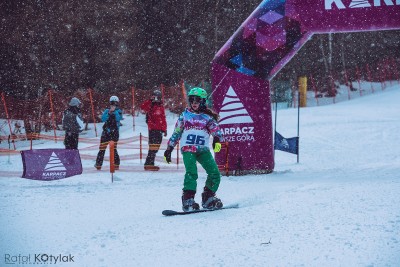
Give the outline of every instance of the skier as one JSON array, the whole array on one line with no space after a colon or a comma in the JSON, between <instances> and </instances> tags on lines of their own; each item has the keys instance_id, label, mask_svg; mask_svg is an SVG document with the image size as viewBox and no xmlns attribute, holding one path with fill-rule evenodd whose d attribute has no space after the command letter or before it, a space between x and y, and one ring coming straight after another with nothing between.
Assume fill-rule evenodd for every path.
<instances>
[{"instance_id":1,"label":"skier","mask_svg":"<svg viewBox=\"0 0 400 267\"><path fill-rule=\"evenodd\" d=\"M69 103L69 107L63 112L62 125L65 132L64 144L66 149L78 149L79 133L84 129L84 125L82 117L80 110L81 103L79 99L73 96Z\"/></svg>"},{"instance_id":2,"label":"skier","mask_svg":"<svg viewBox=\"0 0 400 267\"><path fill-rule=\"evenodd\" d=\"M141 109L146 115L146 122L148 126L149 138L149 149L147 157L143 168L147 171L158 171L160 166L155 166L155 158L161 144L163 135L167 137L167 127L165 111L162 100L162 95L159 90L155 90L152 95L151 99L147 100L141 105Z\"/></svg>"},{"instance_id":3,"label":"skier","mask_svg":"<svg viewBox=\"0 0 400 267\"><path fill-rule=\"evenodd\" d=\"M168 142L168 147L164 154L166 163L171 163L171 153L178 142L180 140L182 154L184 163L186 170L184 181L182 200L182 207L183 211L188 211L199 210L199 204L194 201L196 192L198 175L197 168L197 160L207 172L207 178L202 196L202 207L206 209L215 209L222 208L223 205L220 199L216 197L215 193L218 189L220 182L221 174L208 146L209 142L209 135L213 136L213 145L214 152L219 152L221 148L221 143L224 139L223 134L217 123L218 115L206 106L207 93L204 89L195 87L191 89L188 95L189 99L189 106L179 117L176 123L174 131Z\"/></svg>"},{"instance_id":4,"label":"skier","mask_svg":"<svg viewBox=\"0 0 400 267\"><path fill-rule=\"evenodd\" d=\"M119 98L116 96L111 96L109 102L110 100L110 108L105 110L102 115L102 122L104 122L103 129L100 141L99 151L96 159L95 168L100 171L104 160L105 151L110 141L114 141L115 143L114 152L114 156L115 170L119 169L120 162L120 158L117 151L117 143L119 139L119 128L121 125L120 121L123 119L122 110L118 107L119 103Z\"/></svg>"}]
</instances>

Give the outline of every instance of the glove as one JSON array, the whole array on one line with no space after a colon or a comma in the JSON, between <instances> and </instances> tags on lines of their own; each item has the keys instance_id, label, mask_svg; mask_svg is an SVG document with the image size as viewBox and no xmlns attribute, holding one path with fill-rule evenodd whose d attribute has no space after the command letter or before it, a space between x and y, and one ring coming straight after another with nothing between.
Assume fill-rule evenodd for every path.
<instances>
[{"instance_id":1,"label":"glove","mask_svg":"<svg viewBox=\"0 0 400 267\"><path fill-rule=\"evenodd\" d=\"M164 137L168 136L167 135L167 131L164 131Z\"/></svg>"},{"instance_id":2,"label":"glove","mask_svg":"<svg viewBox=\"0 0 400 267\"><path fill-rule=\"evenodd\" d=\"M169 165L171 162L171 154L173 150L173 147L169 146L165 152L164 153L164 159Z\"/></svg>"},{"instance_id":3,"label":"glove","mask_svg":"<svg viewBox=\"0 0 400 267\"><path fill-rule=\"evenodd\" d=\"M220 152L222 146L218 137L214 137L212 146L213 146L214 153L215 152L217 153Z\"/></svg>"}]
</instances>

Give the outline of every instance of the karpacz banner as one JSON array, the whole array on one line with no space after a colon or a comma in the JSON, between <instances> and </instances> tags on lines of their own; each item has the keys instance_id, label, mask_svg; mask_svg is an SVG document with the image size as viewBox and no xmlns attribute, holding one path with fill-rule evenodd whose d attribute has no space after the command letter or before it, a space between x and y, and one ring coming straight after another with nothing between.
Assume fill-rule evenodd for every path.
<instances>
[{"instance_id":1,"label":"karpacz banner","mask_svg":"<svg viewBox=\"0 0 400 267\"><path fill-rule=\"evenodd\" d=\"M23 164L23 173L22 178L25 178L37 180L45 180L45 181L62 179L76 175L82 174L82 166L79 151L74 149L37 149L35 150L29 150L21 151L21 153Z\"/></svg>"}]
</instances>

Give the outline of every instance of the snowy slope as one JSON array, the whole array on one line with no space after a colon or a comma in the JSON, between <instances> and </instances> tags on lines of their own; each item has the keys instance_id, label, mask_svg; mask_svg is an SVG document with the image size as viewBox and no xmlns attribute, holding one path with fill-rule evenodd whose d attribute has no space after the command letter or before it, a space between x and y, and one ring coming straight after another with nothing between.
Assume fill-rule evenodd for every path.
<instances>
[{"instance_id":1,"label":"snowy slope","mask_svg":"<svg viewBox=\"0 0 400 267\"><path fill-rule=\"evenodd\" d=\"M93 159L87 156L83 161L84 174L59 181L44 182L21 179L22 165L19 154L0 157L0 226L0 266L5 265L5 256L31 256L32 263L35 254L72 255L74 262L56 264L62 266L334 266L400 266L400 260L400 104L400 86L394 85L382 91L339 104L301 109L300 142L300 164L296 163L296 155L276 151L276 168L273 174L223 177L218 195L226 204L239 203L241 208L186 216L165 217L160 214L163 209L179 209L184 168L159 163L163 171L156 173L143 172L139 160L122 161L122 171L115 173L113 184L107 170L93 171ZM297 109L278 110L278 132L287 137L296 136ZM81 154L93 155L97 153L97 143L80 143ZM122 139L132 135L132 117L126 117L122 131ZM148 134L142 116L136 119L136 133ZM62 147L62 142L45 141L34 148ZM202 170L199 180L198 191L204 186L205 175ZM170 134L176 119L171 115L168 119ZM133 151L121 148L121 154L129 155ZM93 133L87 133L86 137L94 137ZM22 263L12 266L30 266Z\"/></svg>"}]
</instances>

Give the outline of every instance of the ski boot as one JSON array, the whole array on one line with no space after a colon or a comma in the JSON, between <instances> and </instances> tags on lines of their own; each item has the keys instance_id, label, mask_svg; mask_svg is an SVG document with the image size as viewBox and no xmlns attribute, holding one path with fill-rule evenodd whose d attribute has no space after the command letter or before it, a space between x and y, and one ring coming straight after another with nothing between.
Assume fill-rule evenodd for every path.
<instances>
[{"instance_id":1,"label":"ski boot","mask_svg":"<svg viewBox=\"0 0 400 267\"><path fill-rule=\"evenodd\" d=\"M195 202L194 198L196 192L191 190L185 190L187 191L183 191L182 200L182 210L185 212L197 210L201 209L200 208L199 204Z\"/></svg>"},{"instance_id":2,"label":"ski boot","mask_svg":"<svg viewBox=\"0 0 400 267\"><path fill-rule=\"evenodd\" d=\"M204 187L204 190L202 194L202 207L205 209L219 209L223 207L223 205L222 201L218 198L216 197L215 192L212 191L206 187Z\"/></svg>"}]
</instances>

